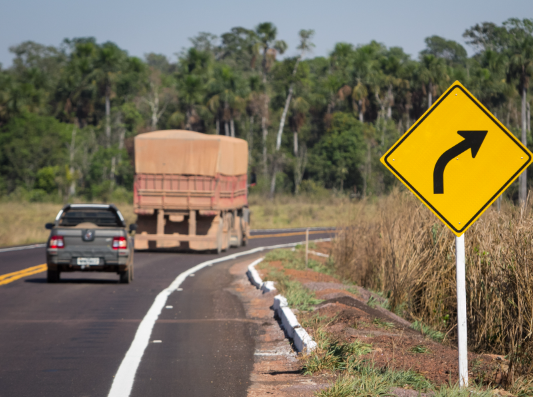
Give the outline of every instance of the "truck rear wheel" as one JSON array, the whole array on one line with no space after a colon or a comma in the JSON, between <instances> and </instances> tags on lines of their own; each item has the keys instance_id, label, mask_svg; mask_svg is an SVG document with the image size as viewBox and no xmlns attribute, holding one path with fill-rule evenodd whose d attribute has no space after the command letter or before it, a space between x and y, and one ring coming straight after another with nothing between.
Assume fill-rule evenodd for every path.
<instances>
[{"instance_id":1,"label":"truck rear wheel","mask_svg":"<svg viewBox=\"0 0 533 397\"><path fill-rule=\"evenodd\" d=\"M215 254L219 254L222 252L223 238L223 218L221 217L218 225L216 239L216 248L214 251L217 253Z\"/></svg>"},{"instance_id":2,"label":"truck rear wheel","mask_svg":"<svg viewBox=\"0 0 533 397\"><path fill-rule=\"evenodd\" d=\"M243 217L240 218L241 228L241 245L243 246L247 246L248 244L247 225L247 224Z\"/></svg>"},{"instance_id":3,"label":"truck rear wheel","mask_svg":"<svg viewBox=\"0 0 533 397\"><path fill-rule=\"evenodd\" d=\"M59 282L60 278L60 271L58 270L54 270L48 269L47 272L47 282L50 283L55 283Z\"/></svg>"},{"instance_id":4,"label":"truck rear wheel","mask_svg":"<svg viewBox=\"0 0 533 397\"><path fill-rule=\"evenodd\" d=\"M243 235L242 230L242 218L239 216L235 216L234 220L233 221L233 227L230 231L230 238L229 242L231 247L238 247L242 245L242 239Z\"/></svg>"}]
</instances>

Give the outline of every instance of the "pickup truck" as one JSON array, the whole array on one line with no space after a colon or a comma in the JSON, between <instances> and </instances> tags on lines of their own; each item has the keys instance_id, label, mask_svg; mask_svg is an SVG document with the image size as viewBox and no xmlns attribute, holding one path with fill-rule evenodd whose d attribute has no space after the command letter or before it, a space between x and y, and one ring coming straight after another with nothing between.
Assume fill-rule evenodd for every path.
<instances>
[{"instance_id":1,"label":"pickup truck","mask_svg":"<svg viewBox=\"0 0 533 397\"><path fill-rule=\"evenodd\" d=\"M51 231L47 244L46 257L48 283L59 282L61 272L82 271L116 272L119 276L120 283L130 283L133 279L133 242L126 229L126 223L120 211L113 204L68 204L57 214L54 223L48 223L44 226ZM136 224L131 224L130 232L136 230Z\"/></svg>"}]
</instances>

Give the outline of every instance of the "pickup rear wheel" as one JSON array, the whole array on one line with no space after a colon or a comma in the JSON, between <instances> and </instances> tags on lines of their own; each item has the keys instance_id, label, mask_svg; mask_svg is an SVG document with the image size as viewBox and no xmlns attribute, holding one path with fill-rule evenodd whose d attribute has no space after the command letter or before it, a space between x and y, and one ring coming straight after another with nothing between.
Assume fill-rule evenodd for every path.
<instances>
[{"instance_id":1,"label":"pickup rear wheel","mask_svg":"<svg viewBox=\"0 0 533 397\"><path fill-rule=\"evenodd\" d=\"M128 267L128 269L124 271L120 272L120 277L119 282L122 284L128 284L131 282L132 278L132 272L130 267Z\"/></svg>"},{"instance_id":2,"label":"pickup rear wheel","mask_svg":"<svg viewBox=\"0 0 533 397\"><path fill-rule=\"evenodd\" d=\"M58 270L54 270L48 269L47 272L47 282L50 283L55 283L59 282L60 278L60 271Z\"/></svg>"}]
</instances>

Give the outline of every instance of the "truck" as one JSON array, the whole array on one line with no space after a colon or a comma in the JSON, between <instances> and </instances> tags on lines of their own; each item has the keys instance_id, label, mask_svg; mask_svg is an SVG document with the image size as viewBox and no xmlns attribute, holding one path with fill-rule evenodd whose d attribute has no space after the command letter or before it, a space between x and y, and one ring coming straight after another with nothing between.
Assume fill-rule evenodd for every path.
<instances>
[{"instance_id":1,"label":"truck","mask_svg":"<svg viewBox=\"0 0 533 397\"><path fill-rule=\"evenodd\" d=\"M137 229L134 240L135 250L163 248L182 250L207 250L219 253L229 248L247 244L250 237L250 214L247 197L248 145L246 141L241 139L182 130L163 130L136 135L134 142L135 156L134 211L137 215Z\"/></svg>"}]
</instances>

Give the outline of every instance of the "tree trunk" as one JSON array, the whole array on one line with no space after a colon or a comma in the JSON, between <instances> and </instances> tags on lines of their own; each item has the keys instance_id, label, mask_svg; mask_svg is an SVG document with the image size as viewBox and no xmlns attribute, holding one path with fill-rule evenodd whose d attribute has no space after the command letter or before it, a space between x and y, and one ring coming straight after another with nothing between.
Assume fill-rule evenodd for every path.
<instances>
[{"instance_id":1,"label":"tree trunk","mask_svg":"<svg viewBox=\"0 0 533 397\"><path fill-rule=\"evenodd\" d=\"M153 94L154 92L152 103L152 116L151 118L152 124L151 126L153 132L157 129L158 118L159 108L159 97L157 91L152 86Z\"/></svg>"},{"instance_id":2,"label":"tree trunk","mask_svg":"<svg viewBox=\"0 0 533 397\"><path fill-rule=\"evenodd\" d=\"M366 160L363 184L363 197L366 197L367 193L368 179L369 181L370 173L370 169L371 151L371 147L369 139L367 142L367 158Z\"/></svg>"},{"instance_id":3,"label":"tree trunk","mask_svg":"<svg viewBox=\"0 0 533 397\"><path fill-rule=\"evenodd\" d=\"M295 157L299 156L298 155L298 132L296 129L293 133L293 152Z\"/></svg>"},{"instance_id":4,"label":"tree trunk","mask_svg":"<svg viewBox=\"0 0 533 397\"><path fill-rule=\"evenodd\" d=\"M527 132L531 132L531 107L528 102L526 105L527 105L527 114L526 118L527 122Z\"/></svg>"},{"instance_id":5,"label":"tree trunk","mask_svg":"<svg viewBox=\"0 0 533 397\"><path fill-rule=\"evenodd\" d=\"M105 118L106 120L105 131L107 143L106 141L106 147L109 148L111 143L111 135L110 114L110 87L108 86L106 87L105 102Z\"/></svg>"},{"instance_id":6,"label":"tree trunk","mask_svg":"<svg viewBox=\"0 0 533 397\"><path fill-rule=\"evenodd\" d=\"M432 96L433 86L431 82L429 82L428 87L428 110L432 105Z\"/></svg>"},{"instance_id":7,"label":"tree trunk","mask_svg":"<svg viewBox=\"0 0 533 397\"><path fill-rule=\"evenodd\" d=\"M235 137L235 131L234 120L232 117L230 120L230 127L231 137Z\"/></svg>"},{"instance_id":8,"label":"tree trunk","mask_svg":"<svg viewBox=\"0 0 533 397\"><path fill-rule=\"evenodd\" d=\"M295 176L295 194L299 194L299 188L301 184L305 170L307 161L307 150L305 144L301 149L297 158L296 158L294 174Z\"/></svg>"},{"instance_id":9,"label":"tree trunk","mask_svg":"<svg viewBox=\"0 0 533 397\"><path fill-rule=\"evenodd\" d=\"M387 95L388 104L387 111L387 119L389 119L389 121L392 117L392 103L393 99L392 86L389 85Z\"/></svg>"},{"instance_id":10,"label":"tree trunk","mask_svg":"<svg viewBox=\"0 0 533 397\"><path fill-rule=\"evenodd\" d=\"M288 97L287 95L286 101L282 115L276 141L276 151L279 151L281 144L281 142L282 134L286 118L289 106L292 98L293 88L293 84L291 84L289 90Z\"/></svg>"},{"instance_id":11,"label":"tree trunk","mask_svg":"<svg viewBox=\"0 0 533 397\"><path fill-rule=\"evenodd\" d=\"M220 135L220 122L218 116L216 119L216 134L219 135Z\"/></svg>"},{"instance_id":12,"label":"tree trunk","mask_svg":"<svg viewBox=\"0 0 533 397\"><path fill-rule=\"evenodd\" d=\"M524 85L522 88L521 120L521 142L527 147L527 89ZM522 206L526 203L527 197L527 169L525 169L519 178L519 202Z\"/></svg>"},{"instance_id":13,"label":"tree trunk","mask_svg":"<svg viewBox=\"0 0 533 397\"><path fill-rule=\"evenodd\" d=\"M363 123L364 121L363 103L363 99L361 99L358 101L359 115L359 121Z\"/></svg>"},{"instance_id":14,"label":"tree trunk","mask_svg":"<svg viewBox=\"0 0 533 397\"><path fill-rule=\"evenodd\" d=\"M294 83L292 82L289 87L289 91L286 100L283 112L281 118L276 143L276 151L279 151L281 144L281 139L286 118L289 106L292 98ZM293 78L296 75L299 63L303 55L303 50L302 52L296 61L292 74Z\"/></svg>"},{"instance_id":15,"label":"tree trunk","mask_svg":"<svg viewBox=\"0 0 533 397\"><path fill-rule=\"evenodd\" d=\"M225 136L230 136L229 127L228 122L226 121L224 121L224 124Z\"/></svg>"},{"instance_id":16,"label":"tree trunk","mask_svg":"<svg viewBox=\"0 0 533 397\"><path fill-rule=\"evenodd\" d=\"M263 155L263 173L265 176L268 174L267 163L267 137L268 131L266 125L266 118L263 114L261 121L262 131L262 139L263 151L262 149Z\"/></svg>"},{"instance_id":17,"label":"tree trunk","mask_svg":"<svg viewBox=\"0 0 533 397\"><path fill-rule=\"evenodd\" d=\"M72 133L71 146L70 144L69 153L70 166L69 170L72 179L71 182L69 190L69 196L74 196L76 192L76 182L74 176L74 162L75 148L76 130L76 126L74 126Z\"/></svg>"},{"instance_id":18,"label":"tree trunk","mask_svg":"<svg viewBox=\"0 0 533 397\"><path fill-rule=\"evenodd\" d=\"M251 115L249 121L249 125L248 144L248 164L251 165L252 161L253 138L253 131L254 117L255 116Z\"/></svg>"},{"instance_id":19,"label":"tree trunk","mask_svg":"<svg viewBox=\"0 0 533 397\"><path fill-rule=\"evenodd\" d=\"M273 163L273 167L271 181L270 191L269 198L272 199L274 198L275 189L276 185L277 167L278 160L277 158L277 154L274 155Z\"/></svg>"},{"instance_id":20,"label":"tree trunk","mask_svg":"<svg viewBox=\"0 0 533 397\"><path fill-rule=\"evenodd\" d=\"M192 108L190 107L188 107L186 113L186 117L187 119L185 129L188 130L192 130L191 117L192 119Z\"/></svg>"}]
</instances>

